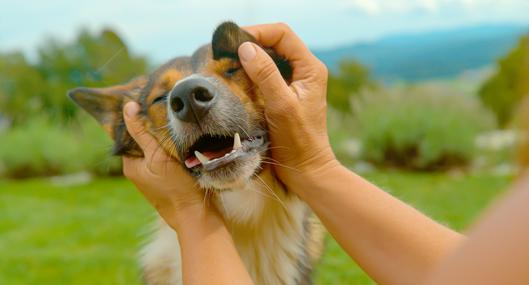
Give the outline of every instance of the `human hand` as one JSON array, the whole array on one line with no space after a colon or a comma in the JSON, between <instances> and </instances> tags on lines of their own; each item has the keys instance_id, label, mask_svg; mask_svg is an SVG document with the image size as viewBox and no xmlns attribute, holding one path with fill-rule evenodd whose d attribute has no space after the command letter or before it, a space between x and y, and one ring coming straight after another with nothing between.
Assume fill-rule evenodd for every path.
<instances>
[{"instance_id":1,"label":"human hand","mask_svg":"<svg viewBox=\"0 0 529 285\"><path fill-rule=\"evenodd\" d=\"M288 60L293 69L292 81L290 85L285 81L271 58L258 45L248 42L244 43L240 46L238 51L242 66L250 78L259 88L263 94L265 105L265 115L268 123L269 133L272 145L272 156L281 166L275 167L276 174L293 192L300 188L298 183L309 178L313 178L323 171L339 165L330 146L326 124L326 100L328 72L324 64L317 59L291 29L286 24L266 24L244 28L263 46L273 48L279 54Z\"/></svg>"},{"instance_id":2,"label":"human hand","mask_svg":"<svg viewBox=\"0 0 529 285\"><path fill-rule=\"evenodd\" d=\"M140 107L136 102L128 102L124 108L124 118L128 131L143 151L145 157L123 157L123 171L125 176L134 183L137 188L155 208L163 219L176 231L181 220L190 215L195 215L204 209L203 194L197 186L195 181L191 177L174 158L170 157L159 145L157 141L146 129L141 119L138 114Z\"/></svg>"}]
</instances>

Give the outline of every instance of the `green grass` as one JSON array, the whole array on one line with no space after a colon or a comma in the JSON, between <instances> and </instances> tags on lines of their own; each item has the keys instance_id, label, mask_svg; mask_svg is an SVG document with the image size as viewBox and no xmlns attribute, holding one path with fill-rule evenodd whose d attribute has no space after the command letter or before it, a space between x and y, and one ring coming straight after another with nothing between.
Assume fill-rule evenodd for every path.
<instances>
[{"instance_id":1,"label":"green grass","mask_svg":"<svg viewBox=\"0 0 529 285\"><path fill-rule=\"evenodd\" d=\"M140 284L136 253L145 237L149 223L153 220L153 211L133 188L131 184L122 179L108 179L98 180L84 186L68 187L53 186L47 179L23 181L0 181L0 284ZM508 186L510 178L479 175L475 176L450 176L444 175L396 173L375 173L368 176L370 180L434 218L459 230L464 229L489 202ZM333 240L329 237L325 255L316 272L316 284L374 284L341 250Z\"/></svg>"}]
</instances>

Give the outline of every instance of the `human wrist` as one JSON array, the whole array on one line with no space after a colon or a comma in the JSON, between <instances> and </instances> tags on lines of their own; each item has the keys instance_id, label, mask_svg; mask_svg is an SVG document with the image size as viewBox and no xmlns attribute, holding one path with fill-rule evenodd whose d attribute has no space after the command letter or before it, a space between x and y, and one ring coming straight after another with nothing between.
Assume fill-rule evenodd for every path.
<instances>
[{"instance_id":1,"label":"human wrist","mask_svg":"<svg viewBox=\"0 0 529 285\"><path fill-rule=\"evenodd\" d=\"M213 206L206 202L202 201L196 201L193 200L189 201L174 201L171 205L161 209L156 208L159 213L169 226L177 232L183 231L187 227L209 215L214 211Z\"/></svg>"},{"instance_id":2,"label":"human wrist","mask_svg":"<svg viewBox=\"0 0 529 285\"><path fill-rule=\"evenodd\" d=\"M290 171L290 174L284 182L289 189L291 189L303 199L304 194L307 192L301 189L312 189L314 185L320 184L323 181L331 179L335 176L337 170L344 167L336 158L332 152L324 156L310 164L306 165L302 168Z\"/></svg>"}]
</instances>

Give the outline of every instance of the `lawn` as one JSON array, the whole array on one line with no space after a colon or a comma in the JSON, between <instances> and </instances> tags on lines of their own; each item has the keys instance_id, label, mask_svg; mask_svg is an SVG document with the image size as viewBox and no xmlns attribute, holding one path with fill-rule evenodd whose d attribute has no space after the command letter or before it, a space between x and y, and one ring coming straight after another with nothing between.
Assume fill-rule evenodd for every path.
<instances>
[{"instance_id":1,"label":"lawn","mask_svg":"<svg viewBox=\"0 0 529 285\"><path fill-rule=\"evenodd\" d=\"M152 210L128 182L122 179L101 179L82 186L67 187L54 185L47 179L21 181L0 181L0 284L140 284L136 253L147 234L147 227L154 217ZM479 175L464 176L460 175L424 174L386 172L367 175L369 179L396 196L413 205L437 220L459 230L464 229L491 200L507 188L510 179L506 177ZM340 249L332 239L328 238L326 253L315 274L316 284L374 284Z\"/></svg>"}]
</instances>

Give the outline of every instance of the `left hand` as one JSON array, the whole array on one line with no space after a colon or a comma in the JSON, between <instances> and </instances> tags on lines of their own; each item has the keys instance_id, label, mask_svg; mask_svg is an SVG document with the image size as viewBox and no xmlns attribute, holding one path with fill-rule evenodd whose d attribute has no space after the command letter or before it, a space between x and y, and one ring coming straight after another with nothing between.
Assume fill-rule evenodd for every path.
<instances>
[{"instance_id":1,"label":"left hand","mask_svg":"<svg viewBox=\"0 0 529 285\"><path fill-rule=\"evenodd\" d=\"M124 108L124 118L128 131L143 151L144 157L139 158L123 156L123 171L125 176L134 183L137 188L156 209L161 216L170 226L176 230L179 226L179 221L185 220L185 216L194 215L204 210L204 194L198 187L193 179L174 158L170 157L159 145L158 141L147 131L141 119L138 115L140 107L136 102L128 102Z\"/></svg>"}]
</instances>

